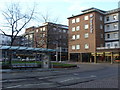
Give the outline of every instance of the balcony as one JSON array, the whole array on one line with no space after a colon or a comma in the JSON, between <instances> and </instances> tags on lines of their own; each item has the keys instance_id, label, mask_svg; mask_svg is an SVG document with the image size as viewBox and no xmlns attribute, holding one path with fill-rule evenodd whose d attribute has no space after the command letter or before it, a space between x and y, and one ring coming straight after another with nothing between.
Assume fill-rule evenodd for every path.
<instances>
[{"instance_id":1,"label":"balcony","mask_svg":"<svg viewBox=\"0 0 120 90\"><path fill-rule=\"evenodd\" d=\"M99 47L95 48L98 50L105 49L116 49L120 48L120 46L113 46L109 47Z\"/></svg>"}]
</instances>

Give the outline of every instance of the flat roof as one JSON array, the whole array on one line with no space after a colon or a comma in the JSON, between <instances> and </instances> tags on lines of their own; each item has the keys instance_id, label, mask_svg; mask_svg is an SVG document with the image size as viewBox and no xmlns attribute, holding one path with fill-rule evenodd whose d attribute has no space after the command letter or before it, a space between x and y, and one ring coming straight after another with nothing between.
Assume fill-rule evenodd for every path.
<instances>
[{"instance_id":1,"label":"flat roof","mask_svg":"<svg viewBox=\"0 0 120 90\"><path fill-rule=\"evenodd\" d=\"M19 50L32 51L41 51L50 52L54 52L58 50L55 49L51 49L43 48L39 48L27 47L15 46L0 46L0 50Z\"/></svg>"}]
</instances>

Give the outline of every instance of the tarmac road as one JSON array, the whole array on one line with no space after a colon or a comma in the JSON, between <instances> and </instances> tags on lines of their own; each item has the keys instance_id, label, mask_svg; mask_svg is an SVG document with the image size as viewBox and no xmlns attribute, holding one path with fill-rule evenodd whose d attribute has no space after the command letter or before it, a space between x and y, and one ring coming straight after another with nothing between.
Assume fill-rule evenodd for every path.
<instances>
[{"instance_id":1,"label":"tarmac road","mask_svg":"<svg viewBox=\"0 0 120 90\"><path fill-rule=\"evenodd\" d=\"M3 89L10 88L118 88L118 65L116 64L82 64L78 64L79 67L78 68L66 69L45 69L21 70L16 70L10 71L12 70L4 71L2 74L2 79L0 82L2 83L2 87Z\"/></svg>"}]
</instances>

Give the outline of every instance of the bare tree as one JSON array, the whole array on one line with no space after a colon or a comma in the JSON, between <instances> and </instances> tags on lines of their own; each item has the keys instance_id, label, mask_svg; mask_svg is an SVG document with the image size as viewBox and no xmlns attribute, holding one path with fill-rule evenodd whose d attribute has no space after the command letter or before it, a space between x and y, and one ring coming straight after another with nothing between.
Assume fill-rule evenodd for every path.
<instances>
[{"instance_id":1,"label":"bare tree","mask_svg":"<svg viewBox=\"0 0 120 90\"><path fill-rule=\"evenodd\" d=\"M9 28L9 29L11 33L12 34L7 34L4 30L0 29L0 30L5 36L9 36L11 38L11 42L10 45L12 46L14 41L19 33L21 32L24 27L25 29L25 27L31 20L32 18L33 20L33 16L35 12L35 7L30 11L25 13L21 13L24 11L21 11L21 9L18 3L16 4L17 3L13 3L13 5L12 3L8 9L7 7L7 10L2 12L3 16L4 16L7 23L7 26L5 27Z\"/></svg>"},{"instance_id":2,"label":"bare tree","mask_svg":"<svg viewBox=\"0 0 120 90\"><path fill-rule=\"evenodd\" d=\"M23 12L18 3L14 3L10 4L10 7L9 7L4 11L2 13L4 17L6 22L7 22L7 24L6 29L7 27L9 31L10 29L11 34L10 32L9 34L5 32L5 30L0 29L1 32L6 36L10 37L11 38L10 47L11 45L12 47L13 43L18 35L22 30L24 27L25 29L25 27L33 18L33 16L35 12L35 6L31 11L27 12ZM9 63L11 66L12 57L12 53L14 52L10 51L9 52Z\"/></svg>"}]
</instances>

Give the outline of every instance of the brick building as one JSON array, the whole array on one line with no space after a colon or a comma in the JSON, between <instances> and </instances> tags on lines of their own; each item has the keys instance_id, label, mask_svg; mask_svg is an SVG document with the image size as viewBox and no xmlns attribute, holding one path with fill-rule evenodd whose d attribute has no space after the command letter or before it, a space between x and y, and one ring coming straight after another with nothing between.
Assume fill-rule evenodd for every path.
<instances>
[{"instance_id":1,"label":"brick building","mask_svg":"<svg viewBox=\"0 0 120 90\"><path fill-rule=\"evenodd\" d=\"M114 55L117 54L117 56L120 56L120 27L119 29L120 21L120 8L108 11L104 11L96 8L91 8L81 11L84 13L77 15L73 16L68 18L69 22L69 36L68 47L69 45L68 54L69 52L68 56L69 60L71 60L83 62L96 62L101 60L98 60L99 57L103 56L107 57L105 55L106 51L107 53L109 52L111 56L112 59ZM111 48L113 49L114 47L114 51L113 52L112 52ZM114 52L115 53L113 56L113 53ZM105 60L107 60L106 58Z\"/></svg>"},{"instance_id":2,"label":"brick building","mask_svg":"<svg viewBox=\"0 0 120 90\"><path fill-rule=\"evenodd\" d=\"M60 50L61 48L61 52L65 52L66 53L62 53L63 57L66 57L67 60L67 56L68 42L68 26L59 24L51 23L52 22L47 22L45 23L41 26L37 27L33 27L27 28L25 32L25 36L27 39L26 44L24 45L37 48L45 48L52 49L56 49Z\"/></svg>"}]
</instances>

